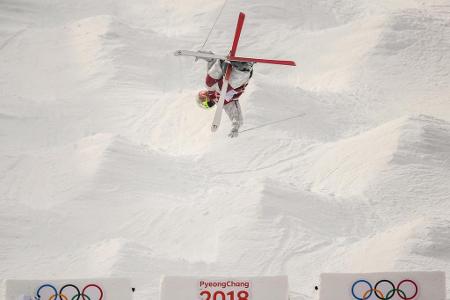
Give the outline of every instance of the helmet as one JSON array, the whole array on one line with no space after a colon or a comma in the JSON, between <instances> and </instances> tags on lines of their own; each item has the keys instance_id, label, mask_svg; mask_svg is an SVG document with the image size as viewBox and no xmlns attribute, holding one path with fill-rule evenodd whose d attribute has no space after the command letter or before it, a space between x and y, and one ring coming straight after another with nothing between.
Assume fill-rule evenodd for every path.
<instances>
[{"instance_id":1,"label":"helmet","mask_svg":"<svg viewBox=\"0 0 450 300\"><path fill-rule=\"evenodd\" d=\"M215 104L215 102L210 100L208 96L208 91L203 90L198 93L197 102L199 106L205 109L208 109L214 106Z\"/></svg>"}]
</instances>

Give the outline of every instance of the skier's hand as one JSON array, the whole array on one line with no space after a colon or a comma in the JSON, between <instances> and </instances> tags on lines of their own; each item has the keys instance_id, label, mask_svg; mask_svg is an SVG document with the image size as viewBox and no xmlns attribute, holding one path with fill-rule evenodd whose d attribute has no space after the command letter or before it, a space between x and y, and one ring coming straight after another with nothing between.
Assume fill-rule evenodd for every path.
<instances>
[{"instance_id":1,"label":"skier's hand","mask_svg":"<svg viewBox=\"0 0 450 300\"><path fill-rule=\"evenodd\" d=\"M238 133L238 128L232 128L232 129L229 134L228 136L231 138L235 138L238 137L239 131Z\"/></svg>"}]
</instances>

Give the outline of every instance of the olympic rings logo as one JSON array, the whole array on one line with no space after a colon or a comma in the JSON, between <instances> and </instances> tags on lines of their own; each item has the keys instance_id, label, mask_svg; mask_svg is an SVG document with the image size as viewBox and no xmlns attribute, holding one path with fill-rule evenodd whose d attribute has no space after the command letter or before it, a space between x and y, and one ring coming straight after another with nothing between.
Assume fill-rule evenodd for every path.
<instances>
[{"instance_id":1,"label":"olympic rings logo","mask_svg":"<svg viewBox=\"0 0 450 300\"><path fill-rule=\"evenodd\" d=\"M95 284L89 284L84 287L81 291L76 285L71 284L67 284L61 287L58 291L54 285L48 284L42 284L37 290L35 298L37 300L41 300L41 292L45 289L49 289L53 293L49 296L48 300L101 300L103 299L103 291L101 287ZM93 294L89 294L89 296L87 292L89 288L89 290L96 289L98 292L94 294L98 296L94 298ZM72 290L72 294L63 293L70 290Z\"/></svg>"},{"instance_id":2,"label":"olympic rings logo","mask_svg":"<svg viewBox=\"0 0 450 300\"><path fill-rule=\"evenodd\" d=\"M401 299L406 300L412 300L417 296L418 292L418 286L413 280L407 279L400 281L395 287L394 283L388 280L384 279L377 282L373 288L371 283L365 280L361 279L354 282L351 289L352 295L355 299L360 300L366 300L370 298L374 294L378 299L383 300L388 300L394 297L396 293ZM381 286L386 284L390 286L387 291L387 293L383 293ZM358 289L364 291L360 294L361 298L357 296L354 289L358 287ZM410 293L405 292L405 287L407 287L410 286L407 291ZM367 286L367 288L363 289L364 286Z\"/></svg>"}]
</instances>

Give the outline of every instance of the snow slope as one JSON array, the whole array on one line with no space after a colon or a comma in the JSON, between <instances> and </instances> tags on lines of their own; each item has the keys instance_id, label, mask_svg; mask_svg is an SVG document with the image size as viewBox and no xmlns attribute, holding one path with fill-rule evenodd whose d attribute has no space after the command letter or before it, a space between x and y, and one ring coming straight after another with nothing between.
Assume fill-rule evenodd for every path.
<instances>
[{"instance_id":1,"label":"snow slope","mask_svg":"<svg viewBox=\"0 0 450 300\"><path fill-rule=\"evenodd\" d=\"M224 54L231 41L238 11L246 11L247 17L238 53L244 55L297 60L298 68L257 65L252 81L241 102L246 122L238 140L225 137L230 125L227 119L213 136L209 131L213 113L200 110L192 101L203 82L205 64L171 55L176 49L199 49L223 3L203 0L62 1L2 0L0 10L0 278L26 278L115 276L130 277L137 290L135 299L156 299L161 274L262 275L289 274L292 299L312 299L320 272L416 270L450 270L450 12L449 0L403 0L241 1L229 0L205 48Z\"/></svg>"}]
</instances>

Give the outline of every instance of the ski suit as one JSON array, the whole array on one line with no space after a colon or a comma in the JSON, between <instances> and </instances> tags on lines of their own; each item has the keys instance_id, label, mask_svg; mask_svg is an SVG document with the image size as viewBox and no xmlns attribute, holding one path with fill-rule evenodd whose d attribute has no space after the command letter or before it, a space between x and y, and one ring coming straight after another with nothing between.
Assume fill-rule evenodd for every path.
<instances>
[{"instance_id":1,"label":"ski suit","mask_svg":"<svg viewBox=\"0 0 450 300\"><path fill-rule=\"evenodd\" d=\"M229 118L232 123L232 129L230 136L234 137L238 135L238 130L243 124L243 118L240 105L238 100L244 91L252 75L252 71L243 71L233 68L231 74L227 91L224 103L224 109ZM224 74L226 68L224 62L216 59L215 61L209 62L207 67L208 69L205 82L207 87L209 99L217 102L220 96L220 92L222 87Z\"/></svg>"}]
</instances>

